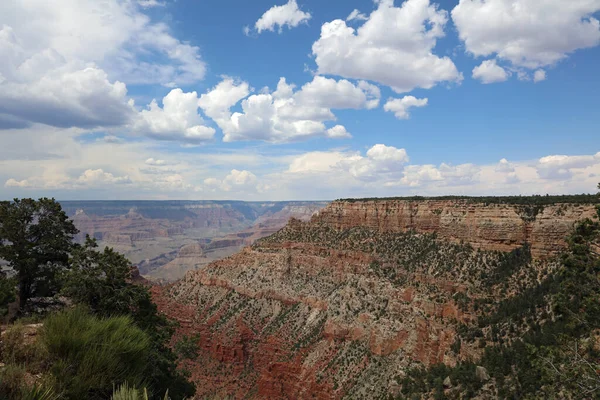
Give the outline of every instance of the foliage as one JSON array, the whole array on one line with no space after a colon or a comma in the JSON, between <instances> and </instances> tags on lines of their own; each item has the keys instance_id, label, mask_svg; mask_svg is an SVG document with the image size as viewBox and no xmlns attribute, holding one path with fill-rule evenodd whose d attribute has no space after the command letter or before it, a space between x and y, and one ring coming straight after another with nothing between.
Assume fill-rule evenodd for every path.
<instances>
[{"instance_id":1,"label":"foliage","mask_svg":"<svg viewBox=\"0 0 600 400\"><path fill-rule=\"evenodd\" d=\"M197 335L184 336L175 344L174 348L176 353L180 359L184 359L193 360L197 359L199 354L199 348L198 343L200 340L199 334L195 334Z\"/></svg>"},{"instance_id":2,"label":"foliage","mask_svg":"<svg viewBox=\"0 0 600 400\"><path fill-rule=\"evenodd\" d=\"M63 293L78 303L88 305L94 314L104 317L115 315L130 315L135 324L149 335L151 350L145 372L151 391L163 394L168 388L173 399L191 397L195 391L194 387L181 372L176 369L177 356L168 346L174 331L172 323L158 311L147 288L131 282L131 269L129 261L122 255L109 248L105 248L102 252L96 251L97 243L88 237L85 244L74 249L70 262L71 269L65 277Z\"/></svg>"},{"instance_id":3,"label":"foliage","mask_svg":"<svg viewBox=\"0 0 600 400\"><path fill-rule=\"evenodd\" d=\"M27 365L29 371L36 373L42 370L47 358L47 350L43 344L36 340L26 340L26 328L22 323L18 322L11 326L3 333L2 342L2 359L7 363L23 365Z\"/></svg>"},{"instance_id":4,"label":"foliage","mask_svg":"<svg viewBox=\"0 0 600 400\"><path fill-rule=\"evenodd\" d=\"M58 400L61 398L56 394L54 393L53 389L38 385L34 385L28 388L23 388L21 391L21 395L19 400Z\"/></svg>"},{"instance_id":5,"label":"foliage","mask_svg":"<svg viewBox=\"0 0 600 400\"><path fill-rule=\"evenodd\" d=\"M26 371L23 366L16 364L8 364L0 369L0 398L10 399L14 398L18 398L24 388L24 383Z\"/></svg>"},{"instance_id":6,"label":"foliage","mask_svg":"<svg viewBox=\"0 0 600 400\"><path fill-rule=\"evenodd\" d=\"M146 389L140 390L134 387L132 387L126 382L117 389L114 390L111 400L148 400L148 394Z\"/></svg>"},{"instance_id":7,"label":"foliage","mask_svg":"<svg viewBox=\"0 0 600 400\"><path fill-rule=\"evenodd\" d=\"M151 345L147 334L134 325L130 317L124 316L99 319L90 314L85 309L79 307L47 317L45 322L41 338L49 353L51 384L55 391L68 399L104 399L109 397L114 386L127 382L137 385L143 384L146 378L145 371L150 360Z\"/></svg>"},{"instance_id":8,"label":"foliage","mask_svg":"<svg viewBox=\"0 0 600 400\"><path fill-rule=\"evenodd\" d=\"M15 300L15 295L16 281L13 279L6 276L6 274L0 271L0 317L6 316L8 312L8 305Z\"/></svg>"},{"instance_id":9,"label":"foliage","mask_svg":"<svg viewBox=\"0 0 600 400\"><path fill-rule=\"evenodd\" d=\"M69 253L71 249L73 236L78 231L62 210L60 204L53 199L42 198L38 200L26 199L0 202L0 259L5 259L16 272L19 289L19 306L21 312L31 297L52 295L58 291L56 275L59 270L66 267Z\"/></svg>"},{"instance_id":10,"label":"foliage","mask_svg":"<svg viewBox=\"0 0 600 400\"><path fill-rule=\"evenodd\" d=\"M106 248L101 252L97 251L97 244L95 240L87 236L85 244L74 248L69 261L70 267L64 278L62 293L76 302L87 305L92 312L101 316L122 315L131 314L138 323L139 305L143 297L147 296L147 291L143 287L131 284L131 264L124 256L110 248Z\"/></svg>"},{"instance_id":11,"label":"foliage","mask_svg":"<svg viewBox=\"0 0 600 400\"><path fill-rule=\"evenodd\" d=\"M484 352L478 363L484 367L495 381L498 397L503 398L600 398L600 352L597 346L599 341L594 335L600 328L600 258L594 249L600 238L600 221L586 219L577 224L568 239L568 250L562 255L560 267L535 286L501 302L491 314L480 317L477 326L487 330ZM477 391L473 374L456 374L466 364L459 364L453 369L438 364L427 369L419 368L410 370L403 382L404 395L418 395L434 392L437 397L444 398L444 392L439 390L439 381L449 375L463 397L469 398ZM528 252L526 248L505 255L501 268L495 270L501 275L492 276L486 283L490 285L498 282L513 272L513 268L528 261ZM464 340L471 341L476 337L474 328L463 329L457 332ZM500 329L509 328L515 331L512 336L498 334ZM549 308L552 318L541 318ZM600 220L600 205L597 213Z\"/></svg>"},{"instance_id":12,"label":"foliage","mask_svg":"<svg viewBox=\"0 0 600 400\"><path fill-rule=\"evenodd\" d=\"M26 382L26 376L28 372L23 365L11 363L0 368L0 398L4 399L25 400L58 400L59 396L50 388L35 384L28 386Z\"/></svg>"},{"instance_id":13,"label":"foliage","mask_svg":"<svg viewBox=\"0 0 600 400\"><path fill-rule=\"evenodd\" d=\"M23 325L17 324L7 333L3 358L13 363L26 363L29 372L36 371L53 363L47 375L52 378L51 385L62 396L68 398L109 398L115 384L128 383L134 385L145 384L151 392L164 393L170 388L171 398L178 399L192 396L196 389L177 368L177 356L168 346L174 330L173 324L158 311L147 288L132 282L130 262L123 256L111 249L97 250L97 243L88 237L84 245L73 244L73 236L78 232L55 199L28 199L0 202L0 258L7 261L16 274L14 282L0 274L0 314L4 311L7 304L15 298L13 290L17 285L21 312L32 297L52 296L60 291L78 304L84 305L89 312L84 312L81 308L49 317L44 328L43 340L23 343ZM36 396L46 389L41 389L30 396Z\"/></svg>"},{"instance_id":14,"label":"foliage","mask_svg":"<svg viewBox=\"0 0 600 400\"><path fill-rule=\"evenodd\" d=\"M131 386L126 383L114 391L113 395L110 400L148 400L148 393L146 389L141 390ZM167 390L163 399L164 400L169 400L169 394Z\"/></svg>"},{"instance_id":15,"label":"foliage","mask_svg":"<svg viewBox=\"0 0 600 400\"><path fill-rule=\"evenodd\" d=\"M476 378L476 365L470 362L460 363L454 367L449 367L443 364L437 364L428 369L420 367L410 369L405 377L398 381L402 386L402 391L409 399L412 394L434 392L434 396L443 398L444 391L443 382L448 376L451 382L460 382L463 386L465 398L472 398L482 386L482 382Z\"/></svg>"}]
</instances>

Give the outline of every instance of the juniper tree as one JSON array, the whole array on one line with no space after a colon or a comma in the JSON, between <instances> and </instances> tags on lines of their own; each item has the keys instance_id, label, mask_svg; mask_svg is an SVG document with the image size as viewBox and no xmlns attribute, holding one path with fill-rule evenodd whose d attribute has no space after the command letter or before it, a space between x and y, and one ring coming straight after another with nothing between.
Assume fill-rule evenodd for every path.
<instances>
[{"instance_id":1,"label":"juniper tree","mask_svg":"<svg viewBox=\"0 0 600 400\"><path fill-rule=\"evenodd\" d=\"M71 249L73 236L78 232L73 223L62 209L59 203L53 199L42 198L37 201L33 199L26 199L0 202L0 258L8 262L10 266L16 273L19 301L19 311L21 312L31 297L53 295L58 291L57 278L57 272L66 267Z\"/></svg>"},{"instance_id":2,"label":"juniper tree","mask_svg":"<svg viewBox=\"0 0 600 400\"><path fill-rule=\"evenodd\" d=\"M177 356L168 345L174 332L174 325L163 315L159 312L147 287L133 283L131 263L126 257L110 248L99 251L96 241L87 237L84 245L78 245L73 249L70 261L70 269L65 277L63 293L77 303L87 305L94 314L103 317L123 315L131 316L136 325L147 333L151 341L150 358L145 375L150 387L157 393L163 393L168 389L170 398L175 399L190 398L195 392L195 386L189 382L184 374L176 369Z\"/></svg>"}]
</instances>

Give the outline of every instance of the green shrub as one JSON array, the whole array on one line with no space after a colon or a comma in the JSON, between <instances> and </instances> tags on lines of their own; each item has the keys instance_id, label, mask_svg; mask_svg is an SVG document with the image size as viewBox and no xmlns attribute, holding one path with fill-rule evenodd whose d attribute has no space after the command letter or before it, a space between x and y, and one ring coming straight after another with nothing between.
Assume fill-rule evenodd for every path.
<instances>
[{"instance_id":1,"label":"green shrub","mask_svg":"<svg viewBox=\"0 0 600 400\"><path fill-rule=\"evenodd\" d=\"M128 383L125 383L115 390L110 400L148 400L148 395L146 390L139 390L134 387L130 387Z\"/></svg>"},{"instance_id":2,"label":"green shrub","mask_svg":"<svg viewBox=\"0 0 600 400\"><path fill-rule=\"evenodd\" d=\"M174 330L174 324L163 315L159 313L148 288L131 282L131 264L124 256L106 247L103 252L96 251L97 243L88 237L84 246L78 246L72 253L70 262L71 270L64 278L63 294L72 299L75 303L84 305L90 309L93 314L99 317L109 317L119 315L130 316L137 327L143 330L149 337L151 350L144 375L152 392L163 393L168 389L171 397L176 400L192 397L195 392L195 385L188 381L188 377L184 372L177 369L177 356L169 346Z\"/></svg>"},{"instance_id":3,"label":"green shrub","mask_svg":"<svg viewBox=\"0 0 600 400\"><path fill-rule=\"evenodd\" d=\"M0 317L5 317L8 313L8 305L15 300L16 288L16 282L14 279L6 277L5 273L0 271Z\"/></svg>"},{"instance_id":4,"label":"green shrub","mask_svg":"<svg viewBox=\"0 0 600 400\"><path fill-rule=\"evenodd\" d=\"M21 391L21 395L19 400L59 400L60 397L54 393L54 391L50 388L45 387L43 386L35 385L29 388L23 388Z\"/></svg>"},{"instance_id":5,"label":"green shrub","mask_svg":"<svg viewBox=\"0 0 600 400\"><path fill-rule=\"evenodd\" d=\"M127 382L133 385L142 386L145 378L144 373L149 361L150 341L146 333L135 326L130 318L125 316L100 319L90 315L84 308L77 308L47 317L43 330L42 339L49 352L49 360L52 364L50 370L53 388L64 397L68 399L104 399L110 396L115 386Z\"/></svg>"},{"instance_id":6,"label":"green shrub","mask_svg":"<svg viewBox=\"0 0 600 400\"><path fill-rule=\"evenodd\" d=\"M5 399L11 399L18 398L24 385L26 371L23 366L15 364L8 364L0 369L0 398Z\"/></svg>"},{"instance_id":7,"label":"green shrub","mask_svg":"<svg viewBox=\"0 0 600 400\"><path fill-rule=\"evenodd\" d=\"M147 390L145 389L141 390L134 387L129 386L129 384L125 383L113 392L111 400L147 400L149 399ZM169 400L170 398L168 392L164 395L164 400Z\"/></svg>"},{"instance_id":8,"label":"green shrub","mask_svg":"<svg viewBox=\"0 0 600 400\"><path fill-rule=\"evenodd\" d=\"M190 336L184 336L175 344L174 348L176 353L180 359L187 359L192 361L198 358L199 352L199 348L198 343L201 337L197 334Z\"/></svg>"},{"instance_id":9,"label":"green shrub","mask_svg":"<svg viewBox=\"0 0 600 400\"><path fill-rule=\"evenodd\" d=\"M40 372L47 357L47 351L44 345L41 341L33 339L26 341L26 328L22 323L18 322L6 329L2 338L2 357L5 362L16 364L27 364L29 372L36 373Z\"/></svg>"}]
</instances>

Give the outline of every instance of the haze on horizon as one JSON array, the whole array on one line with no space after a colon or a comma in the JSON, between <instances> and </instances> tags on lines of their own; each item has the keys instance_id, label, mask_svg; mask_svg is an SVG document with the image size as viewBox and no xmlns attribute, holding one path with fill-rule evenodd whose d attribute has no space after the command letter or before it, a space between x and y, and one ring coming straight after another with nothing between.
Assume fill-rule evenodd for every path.
<instances>
[{"instance_id":1,"label":"haze on horizon","mask_svg":"<svg viewBox=\"0 0 600 400\"><path fill-rule=\"evenodd\" d=\"M189 0L83 0L53 3L36 0L4 0L0 8L0 199L47 196L65 200L163 199L184 200L331 200L336 198L429 195L571 194L592 192L600 178L600 114L598 108L600 49L600 0L405 0L275 0L200 2Z\"/></svg>"}]
</instances>

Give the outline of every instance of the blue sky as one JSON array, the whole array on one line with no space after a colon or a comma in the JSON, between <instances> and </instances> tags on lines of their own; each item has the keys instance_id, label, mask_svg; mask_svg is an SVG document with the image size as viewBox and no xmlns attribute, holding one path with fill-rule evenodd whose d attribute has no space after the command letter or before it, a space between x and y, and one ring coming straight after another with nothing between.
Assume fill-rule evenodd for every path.
<instances>
[{"instance_id":1,"label":"blue sky","mask_svg":"<svg viewBox=\"0 0 600 400\"><path fill-rule=\"evenodd\" d=\"M80 1L58 6L35 0L10 0L0 5L0 170L0 197L53 196L63 199L217 199L279 200L398 195L576 193L593 191L600 178L600 114L598 110L600 43L600 0L546 0L453 0L378 0L295 0L223 0L219 2L139 0Z\"/></svg>"}]
</instances>

